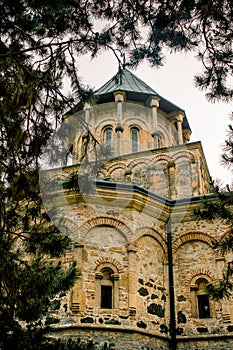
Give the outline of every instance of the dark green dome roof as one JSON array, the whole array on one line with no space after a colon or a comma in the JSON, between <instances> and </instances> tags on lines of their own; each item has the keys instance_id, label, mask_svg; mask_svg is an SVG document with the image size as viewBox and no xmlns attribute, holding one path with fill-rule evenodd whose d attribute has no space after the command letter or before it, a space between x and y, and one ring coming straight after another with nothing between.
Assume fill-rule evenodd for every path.
<instances>
[{"instance_id":1,"label":"dark green dome roof","mask_svg":"<svg viewBox=\"0 0 233 350\"><path fill-rule=\"evenodd\" d=\"M157 93L145 83L140 79L130 72L129 70L125 69L120 69L117 73L117 74L101 87L97 90L94 92L98 95L103 95L115 92L120 90L121 91L139 93L153 95L157 95Z\"/></svg>"},{"instance_id":2,"label":"dark green dome roof","mask_svg":"<svg viewBox=\"0 0 233 350\"><path fill-rule=\"evenodd\" d=\"M191 130L185 114L185 111L181 108L177 106L160 95L154 90L130 71L126 69L122 69L120 68L117 73L107 82L101 87L94 92L98 97L98 103L102 103L114 101L114 93L118 91L125 92L127 100L142 102L146 102L150 96L155 96L160 99L159 108L165 112L168 113L176 112L180 111L184 113L183 128Z\"/></svg>"}]
</instances>

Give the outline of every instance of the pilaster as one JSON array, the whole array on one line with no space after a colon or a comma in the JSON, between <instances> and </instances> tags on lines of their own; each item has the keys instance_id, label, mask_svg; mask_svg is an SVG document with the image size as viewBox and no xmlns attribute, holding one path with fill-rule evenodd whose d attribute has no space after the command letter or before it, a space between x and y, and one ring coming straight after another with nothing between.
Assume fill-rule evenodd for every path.
<instances>
[{"instance_id":1,"label":"pilaster","mask_svg":"<svg viewBox=\"0 0 233 350\"><path fill-rule=\"evenodd\" d=\"M122 121L122 104L125 100L125 93L119 91L114 93L115 99L116 104L117 102L117 124L115 129L116 135L117 133L116 148L116 155L120 155L121 151L121 133L123 132Z\"/></svg>"},{"instance_id":2,"label":"pilaster","mask_svg":"<svg viewBox=\"0 0 233 350\"><path fill-rule=\"evenodd\" d=\"M158 148L158 110L160 98L156 97L151 97L148 103L151 108L152 127L153 129L152 135L154 144L154 148Z\"/></svg>"},{"instance_id":3,"label":"pilaster","mask_svg":"<svg viewBox=\"0 0 233 350\"><path fill-rule=\"evenodd\" d=\"M84 109L85 117L85 122L88 126L89 123L90 117L90 111L91 107L89 103L85 103L84 106L83 111Z\"/></svg>"},{"instance_id":4,"label":"pilaster","mask_svg":"<svg viewBox=\"0 0 233 350\"><path fill-rule=\"evenodd\" d=\"M71 301L71 309L73 313L77 313L85 311L85 296L83 288L83 278L82 276L83 275L79 276L72 291L71 296L72 294ZM83 262L83 248L84 246L80 244L75 244L74 253L74 258L77 262L77 266L82 272Z\"/></svg>"},{"instance_id":5,"label":"pilaster","mask_svg":"<svg viewBox=\"0 0 233 350\"><path fill-rule=\"evenodd\" d=\"M134 246L133 245L129 245L128 248L128 261L129 265L128 280L128 291L129 293L128 298L129 312L131 316L134 316L136 313L136 304L137 306L136 299L136 295L137 291L136 284L136 250Z\"/></svg>"}]
</instances>

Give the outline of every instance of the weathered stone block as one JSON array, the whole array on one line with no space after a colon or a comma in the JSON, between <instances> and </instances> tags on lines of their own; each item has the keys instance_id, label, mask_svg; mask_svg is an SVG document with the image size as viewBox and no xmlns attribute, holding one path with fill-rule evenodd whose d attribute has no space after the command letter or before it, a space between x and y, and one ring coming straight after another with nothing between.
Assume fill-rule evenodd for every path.
<instances>
[{"instance_id":1,"label":"weathered stone block","mask_svg":"<svg viewBox=\"0 0 233 350\"><path fill-rule=\"evenodd\" d=\"M122 324L121 323L121 322L115 319L110 319L106 321L105 324L118 325Z\"/></svg>"},{"instance_id":2,"label":"weathered stone block","mask_svg":"<svg viewBox=\"0 0 233 350\"><path fill-rule=\"evenodd\" d=\"M150 304L147 308L147 312L153 315L157 315L159 317L164 317L164 310L160 304L157 304L154 303Z\"/></svg>"},{"instance_id":3,"label":"weathered stone block","mask_svg":"<svg viewBox=\"0 0 233 350\"><path fill-rule=\"evenodd\" d=\"M81 323L94 323L94 319L91 317L84 317L86 318L81 318L80 322L81 320Z\"/></svg>"},{"instance_id":4,"label":"weathered stone block","mask_svg":"<svg viewBox=\"0 0 233 350\"><path fill-rule=\"evenodd\" d=\"M181 295L177 297L178 302L186 301L186 297L182 295Z\"/></svg>"},{"instance_id":5,"label":"weathered stone block","mask_svg":"<svg viewBox=\"0 0 233 350\"><path fill-rule=\"evenodd\" d=\"M148 328L147 327L147 324L142 321L138 321L137 324L138 327L144 329Z\"/></svg>"},{"instance_id":6,"label":"weathered stone block","mask_svg":"<svg viewBox=\"0 0 233 350\"><path fill-rule=\"evenodd\" d=\"M147 289L143 287L141 287L138 291L141 296L147 296L149 293Z\"/></svg>"},{"instance_id":7,"label":"weathered stone block","mask_svg":"<svg viewBox=\"0 0 233 350\"><path fill-rule=\"evenodd\" d=\"M178 323L186 323L187 321L185 314L181 311L178 311Z\"/></svg>"},{"instance_id":8,"label":"weathered stone block","mask_svg":"<svg viewBox=\"0 0 233 350\"><path fill-rule=\"evenodd\" d=\"M197 331L200 333L208 333L208 328L206 327L197 327Z\"/></svg>"},{"instance_id":9,"label":"weathered stone block","mask_svg":"<svg viewBox=\"0 0 233 350\"><path fill-rule=\"evenodd\" d=\"M168 333L168 329L167 325L163 324L161 325L160 326L160 332L163 333L167 334Z\"/></svg>"}]
</instances>

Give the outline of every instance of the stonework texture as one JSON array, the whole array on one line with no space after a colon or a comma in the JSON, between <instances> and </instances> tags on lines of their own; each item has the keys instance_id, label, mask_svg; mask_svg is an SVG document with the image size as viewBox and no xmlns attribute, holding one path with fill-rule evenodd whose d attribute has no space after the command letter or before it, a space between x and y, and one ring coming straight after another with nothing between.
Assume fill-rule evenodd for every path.
<instances>
[{"instance_id":1,"label":"stonework texture","mask_svg":"<svg viewBox=\"0 0 233 350\"><path fill-rule=\"evenodd\" d=\"M144 103L131 101L113 102L98 104L88 111L89 125L97 140L104 142L105 128L112 128L113 133L112 140L113 155L102 162L96 175L97 181L91 193L66 191L60 184L52 189L53 194L48 205L57 207L59 216L74 242L74 247L64 260L65 265L75 260L82 273L72 291L60 300L57 309L52 310L50 322L55 326L53 336L90 338L100 345L111 343L111 349L122 350L166 350L170 348L170 326L171 316L169 270L169 254L172 253L172 265L174 277L174 301L177 350L228 350L233 348L233 302L231 298L218 301L212 300L206 295L205 286L209 283L216 283L221 279L226 257L212 246L212 238L223 239L229 229L220 221L208 221L198 220L193 211L201 202L201 196L211 192L209 172L200 142L188 143L185 135L187 130L183 129L183 135L179 135L178 118L175 113L168 113L159 108L155 110ZM48 179L65 180L72 171L82 171L82 165L78 165L84 130L77 130L74 142L73 165L45 172ZM131 127L138 127L137 152L132 152ZM168 246L167 223L171 219L172 248ZM157 148L152 134L155 123L156 112L156 129L159 136ZM77 117L87 118L85 111L79 111ZM183 137L183 144L176 141Z\"/></svg>"}]
</instances>

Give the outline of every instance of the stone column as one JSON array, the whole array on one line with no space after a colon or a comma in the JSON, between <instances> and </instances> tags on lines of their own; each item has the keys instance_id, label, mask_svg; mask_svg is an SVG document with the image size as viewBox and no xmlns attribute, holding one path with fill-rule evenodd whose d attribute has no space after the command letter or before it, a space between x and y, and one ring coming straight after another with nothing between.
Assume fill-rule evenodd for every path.
<instances>
[{"instance_id":1,"label":"stone column","mask_svg":"<svg viewBox=\"0 0 233 350\"><path fill-rule=\"evenodd\" d=\"M117 274L113 274L111 277L113 281L113 308L115 309L119 307L119 275Z\"/></svg>"},{"instance_id":2,"label":"stone column","mask_svg":"<svg viewBox=\"0 0 233 350\"><path fill-rule=\"evenodd\" d=\"M137 289L136 272L136 250L134 246L129 244L128 249L128 261L129 265L128 280L128 298L129 312L130 316L135 316L136 312L136 307L137 303L136 298Z\"/></svg>"},{"instance_id":3,"label":"stone column","mask_svg":"<svg viewBox=\"0 0 233 350\"><path fill-rule=\"evenodd\" d=\"M225 258L222 256L220 256L215 259L216 263L216 275L219 280L223 280L223 273L225 261Z\"/></svg>"},{"instance_id":4,"label":"stone column","mask_svg":"<svg viewBox=\"0 0 233 350\"><path fill-rule=\"evenodd\" d=\"M85 311L85 295L83 289L83 277L79 276L72 291L71 305L71 309L73 313L78 313L84 311ZM74 253L74 257L77 262L77 266L82 272L83 262L83 245L77 243L75 244Z\"/></svg>"},{"instance_id":5,"label":"stone column","mask_svg":"<svg viewBox=\"0 0 233 350\"><path fill-rule=\"evenodd\" d=\"M190 288L191 303L192 317L196 318L198 317L198 313L197 300L196 293L198 289L196 285L191 285Z\"/></svg>"},{"instance_id":6,"label":"stone column","mask_svg":"<svg viewBox=\"0 0 233 350\"><path fill-rule=\"evenodd\" d=\"M183 129L182 131L183 135L183 139L184 143L188 143L190 141L191 131L188 129Z\"/></svg>"},{"instance_id":7,"label":"stone column","mask_svg":"<svg viewBox=\"0 0 233 350\"><path fill-rule=\"evenodd\" d=\"M177 123L178 139L178 144L180 144L178 145L183 144L183 139L182 128L182 124L184 116L184 114L182 113L178 113L180 114L176 115L175 119Z\"/></svg>"},{"instance_id":8,"label":"stone column","mask_svg":"<svg viewBox=\"0 0 233 350\"><path fill-rule=\"evenodd\" d=\"M125 94L122 92L117 92L113 95L115 95L115 101L117 104L117 124L115 129L116 135L117 133L116 150L116 154L117 156L120 155L121 151L121 133L123 132L122 121L122 103L124 102L125 98Z\"/></svg>"},{"instance_id":9,"label":"stone column","mask_svg":"<svg viewBox=\"0 0 233 350\"><path fill-rule=\"evenodd\" d=\"M152 124L152 134L154 146L154 148L158 148L158 137L157 139L158 133L158 111L159 103L160 99L157 97L151 97L149 101L149 104L151 108Z\"/></svg>"},{"instance_id":10,"label":"stone column","mask_svg":"<svg viewBox=\"0 0 233 350\"><path fill-rule=\"evenodd\" d=\"M175 162L171 161L172 162L168 163L168 170L167 168L168 176L168 186L169 192L168 194L170 199L175 200L173 199L177 199L177 170L175 164Z\"/></svg>"},{"instance_id":11,"label":"stone column","mask_svg":"<svg viewBox=\"0 0 233 350\"><path fill-rule=\"evenodd\" d=\"M96 282L95 297L95 306L98 308L102 307L101 306L101 281L103 278L103 274L99 272L97 274L96 272L95 278Z\"/></svg>"},{"instance_id":12,"label":"stone column","mask_svg":"<svg viewBox=\"0 0 233 350\"><path fill-rule=\"evenodd\" d=\"M84 106L83 111L84 109L85 115L85 122L87 125L88 127L90 116L90 109L91 107L89 103L85 103Z\"/></svg>"}]
</instances>

